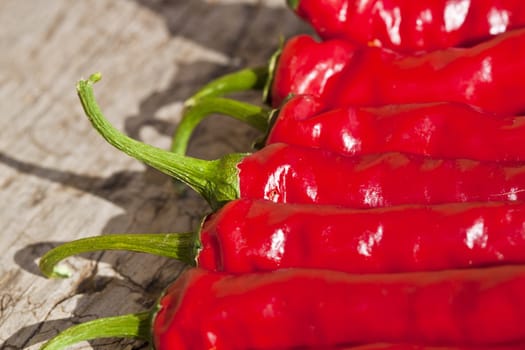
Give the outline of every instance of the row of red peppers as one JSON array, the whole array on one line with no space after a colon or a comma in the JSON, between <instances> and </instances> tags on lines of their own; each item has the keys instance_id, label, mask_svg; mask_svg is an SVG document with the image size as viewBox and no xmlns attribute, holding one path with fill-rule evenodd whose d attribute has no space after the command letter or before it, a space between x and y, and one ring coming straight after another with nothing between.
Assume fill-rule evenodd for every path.
<instances>
[{"instance_id":1,"label":"row of red peppers","mask_svg":"<svg viewBox=\"0 0 525 350\"><path fill-rule=\"evenodd\" d=\"M499 65L504 54L494 48L502 42L515 44L525 36L518 31L471 48L408 56L378 48L356 48L356 44L340 40L311 45L332 45L340 52L351 46L351 66L308 65L292 64L311 59L312 54L298 54L287 61L286 50L308 37L294 39L284 48L272 82L273 103L280 103L288 93L309 93L313 96L297 96L285 104L273 124L263 149L251 155L230 155L216 161L203 161L156 149L122 135L106 121L94 100L91 86L100 76L79 83L78 90L84 109L96 129L112 144L127 153L192 186L215 207L224 206L204 221L200 234L145 236L149 243L140 248L117 236L87 239L80 246L75 242L50 252L41 261L42 270L51 275L54 264L69 254L96 249L132 249L179 258L188 261L196 260L200 268L186 269L161 299L151 324L156 349L334 349L432 349L426 343L441 349L522 349L525 345L525 310L519 301L525 286L525 268L519 265L525 260L525 220L522 198L525 187L525 170L519 150L521 118L510 117L523 109L508 91L520 88L514 65L504 69ZM118 318L131 328L110 335L131 334L148 339L149 314ZM193 99L189 112L207 104L206 98L235 89L211 86L210 95ZM505 88L500 102L486 101L484 90L496 93L500 82ZM266 112L245 106L235 106L247 116L263 117ZM374 107L395 103L427 103L441 100L456 102L419 105ZM72 337L62 343L52 342L45 349L58 349L81 338ZM453 78L459 82L457 90L446 86ZM461 62L451 66L448 76L441 69L451 62ZM305 9L308 1L292 2L298 8ZM367 76L372 67L385 75ZM337 2L350 9L348 1L330 1L334 6ZM447 140L455 130L460 140ZM226 99L217 109L229 110ZM433 78L425 77L424 72L438 72ZM381 69L381 62L389 62L389 68ZM359 1L362 8L368 3L387 3ZM456 103L473 103L475 108ZM410 80L415 71L419 80ZM251 124L270 126L269 122ZM470 2L461 2L470 10Z\"/></svg>"},{"instance_id":2,"label":"row of red peppers","mask_svg":"<svg viewBox=\"0 0 525 350\"><path fill-rule=\"evenodd\" d=\"M267 79L273 107L286 108L272 121L268 112L258 107L220 98L215 99L211 97L228 91L227 86L235 86L237 76L220 79L206 87L198 94L201 98L198 104L192 102L174 138L173 150L180 154L184 153L192 130L202 118L213 112L227 114L247 122L259 129L270 133L269 141L306 145L312 139L326 139L323 144L313 144L338 152L350 154L396 151L429 155L431 150L434 157L455 157L495 161L524 159L516 153L522 151L519 142L523 135L523 124L517 115L525 112L525 103L521 97L525 94L525 50L525 30L515 30L472 47L442 50L416 55L400 54L386 49L374 47L357 47L345 41L334 39L319 43L305 34L287 41L269 78L259 74L252 87L261 87L260 79ZM303 96L299 96L301 106L282 104L288 95L312 95L316 97L308 100ZM457 135L448 149L443 143L444 135ZM376 145L361 149L361 143L368 142L373 139ZM321 117L309 120L323 111L331 118ZM472 118L480 119L480 123L470 123Z\"/></svg>"}]
</instances>

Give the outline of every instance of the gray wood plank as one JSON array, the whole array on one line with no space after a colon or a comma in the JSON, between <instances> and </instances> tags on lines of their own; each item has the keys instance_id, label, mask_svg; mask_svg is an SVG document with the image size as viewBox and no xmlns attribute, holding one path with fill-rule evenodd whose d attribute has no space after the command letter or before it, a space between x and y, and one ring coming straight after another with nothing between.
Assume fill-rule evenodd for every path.
<instances>
[{"instance_id":1,"label":"gray wood plank","mask_svg":"<svg viewBox=\"0 0 525 350\"><path fill-rule=\"evenodd\" d=\"M47 280L39 274L36 263L44 252L62 242L93 235L122 232L177 232L195 229L208 208L205 202L191 191L183 195L175 193L168 178L127 157L109 146L94 132L83 114L74 89L77 79L101 70L105 78L95 87L99 102L112 123L134 137L160 147L169 147L169 137L177 123L183 100L200 86L214 77L245 66L264 64L278 43L280 35L289 36L308 29L284 7L284 0L250 1L117 0L81 1L53 0L2 0L0 4L0 171L0 220L3 230L0 241L0 349L37 349L42 342L73 324L95 318L144 310L151 306L161 291L174 277L181 266L175 261L146 255L121 252L98 253L68 259L66 263L74 272L74 276L66 280ZM213 158L229 152L247 150L257 133L245 126L218 116L203 123L192 142L190 152L201 157ZM143 349L141 342L111 339L78 345L76 349ZM250 101L258 101L258 94L243 96Z\"/></svg>"}]
</instances>

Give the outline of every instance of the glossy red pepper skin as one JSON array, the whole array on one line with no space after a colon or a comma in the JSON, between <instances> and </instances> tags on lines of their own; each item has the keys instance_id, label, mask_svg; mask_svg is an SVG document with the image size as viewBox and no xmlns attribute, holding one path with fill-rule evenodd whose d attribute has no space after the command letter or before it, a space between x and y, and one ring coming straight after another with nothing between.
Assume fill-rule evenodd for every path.
<instances>
[{"instance_id":1,"label":"glossy red pepper skin","mask_svg":"<svg viewBox=\"0 0 525 350\"><path fill-rule=\"evenodd\" d=\"M442 158L463 158L488 161L525 161L525 117L513 117L499 118L462 104L450 103L443 103L412 105L392 105L374 108L358 107L347 107L326 111L323 107L320 99L310 95L297 95L283 105L268 135L266 144L281 142L306 147L319 148L350 156L390 152L402 152Z\"/></svg>"},{"instance_id":2,"label":"glossy red pepper skin","mask_svg":"<svg viewBox=\"0 0 525 350\"><path fill-rule=\"evenodd\" d=\"M467 46L487 39L494 35L525 26L525 4L520 0L463 0L459 1L439 0L423 1L399 0L295 0L295 10L298 15L312 25L318 34L324 39L340 38L364 45L371 44L402 52L428 51L457 46Z\"/></svg>"},{"instance_id":3,"label":"glossy red pepper skin","mask_svg":"<svg viewBox=\"0 0 525 350\"><path fill-rule=\"evenodd\" d=\"M283 269L271 273L247 274L233 276L196 269L186 270L160 300L160 308L153 322L153 338L157 350L180 349L283 349L297 347L317 347L380 342L399 343L414 343L447 346L484 346L523 342L525 338L525 303L521 300L525 289L525 266L508 266L497 268L471 269L405 274L354 275L335 271L300 269Z\"/></svg>"},{"instance_id":4,"label":"glossy red pepper skin","mask_svg":"<svg viewBox=\"0 0 525 350\"><path fill-rule=\"evenodd\" d=\"M411 344L387 344L383 343L381 344L373 344L349 346L324 347L307 347L295 348L292 350L523 350L525 346L523 343L504 345L486 346L434 346ZM280 350L289 350L288 348L286 349L277 349Z\"/></svg>"},{"instance_id":5,"label":"glossy red pepper skin","mask_svg":"<svg viewBox=\"0 0 525 350\"><path fill-rule=\"evenodd\" d=\"M472 347L464 346L456 347L458 346L450 346L444 347L420 345L408 344L370 344L366 345L351 347L345 347L340 349L353 350L521 350L524 348L524 344L507 345L485 346L476 346Z\"/></svg>"},{"instance_id":6,"label":"glossy red pepper skin","mask_svg":"<svg viewBox=\"0 0 525 350\"><path fill-rule=\"evenodd\" d=\"M279 102L289 94L311 94L320 96L326 109L347 106L378 106L392 104L424 103L448 101L470 104L490 113L507 116L522 114L525 110L525 101L522 97L525 93L525 30L517 30L496 37L491 40L467 49L446 49L422 55L401 55L385 49L372 47L356 49L347 64L336 73L332 74L320 93L314 89L310 91L305 73L296 71L300 64L286 60L283 54L275 71L276 76L272 88L272 101ZM292 81L295 79L300 82L301 89L295 90L292 86L278 85L282 82ZM325 72L326 68L322 65L321 72ZM300 55L308 55L305 51ZM287 50L285 45L283 52Z\"/></svg>"},{"instance_id":7,"label":"glossy red pepper skin","mask_svg":"<svg viewBox=\"0 0 525 350\"><path fill-rule=\"evenodd\" d=\"M271 93L271 104L275 107L279 107L285 98L290 94L301 94L306 93L316 95L321 95L325 90L332 77L338 75L342 69L348 65L356 48L355 46L345 41L336 39L324 42L317 42L312 37L305 35L299 35L288 40L283 48L272 76Z\"/></svg>"},{"instance_id":8,"label":"glossy red pepper skin","mask_svg":"<svg viewBox=\"0 0 525 350\"><path fill-rule=\"evenodd\" d=\"M378 273L423 271L516 263L525 263L525 205L520 203L470 203L433 206L400 206L368 210L351 209L339 207L312 205L278 204L263 200L237 200L229 203L204 221L200 234L201 246L196 265L209 270L233 273L245 273L257 271L269 271L293 267L329 269L357 273Z\"/></svg>"},{"instance_id":9,"label":"glossy red pepper skin","mask_svg":"<svg viewBox=\"0 0 525 350\"><path fill-rule=\"evenodd\" d=\"M259 151L247 156L237 164L239 184L239 198L262 199L283 203L326 204L360 208L370 208L404 204L432 204L474 201L519 201L525 199L525 165L505 166L495 162L483 162L460 159L435 159L398 153L363 156L348 157L324 150L293 146L280 143L269 145Z\"/></svg>"}]
</instances>

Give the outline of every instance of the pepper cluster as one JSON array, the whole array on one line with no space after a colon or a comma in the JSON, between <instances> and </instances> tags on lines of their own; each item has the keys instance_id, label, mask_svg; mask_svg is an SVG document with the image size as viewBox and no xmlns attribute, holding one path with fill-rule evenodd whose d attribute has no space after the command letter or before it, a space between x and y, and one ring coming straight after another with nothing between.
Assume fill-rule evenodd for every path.
<instances>
[{"instance_id":1,"label":"pepper cluster","mask_svg":"<svg viewBox=\"0 0 525 350\"><path fill-rule=\"evenodd\" d=\"M64 257L83 252L105 249L127 249L176 258L190 265L166 291L153 311L97 320L69 328L42 347L46 350L57 350L80 341L101 337L135 337L151 341L156 349L211 349L494 350L525 349L525 304L520 301L525 290L525 125L525 81L525 28L525 3L520 0L453 1L445 0L290 0L288 5L315 28L322 42L304 34L290 39L272 58L268 67L241 70L210 82L186 101L184 116L174 136L170 152L131 139L114 128L103 115L94 98L93 84L100 79L100 73L78 83L77 90L85 113L97 131L114 147L182 182L199 192L215 211L204 219L198 232L182 234L106 235L67 243L48 252L39 262L44 275L63 277L55 267ZM252 154L231 154L210 162L185 156L191 133L200 120L213 113L222 113L251 124L265 134ZM229 93L249 89L263 90L265 105L257 106L223 97Z\"/></svg>"}]
</instances>

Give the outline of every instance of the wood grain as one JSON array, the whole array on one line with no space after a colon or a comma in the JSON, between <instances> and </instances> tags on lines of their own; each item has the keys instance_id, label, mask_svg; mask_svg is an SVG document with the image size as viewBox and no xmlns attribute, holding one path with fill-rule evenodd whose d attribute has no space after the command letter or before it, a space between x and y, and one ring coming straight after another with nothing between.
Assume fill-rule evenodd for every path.
<instances>
[{"instance_id":1,"label":"wood grain","mask_svg":"<svg viewBox=\"0 0 525 350\"><path fill-rule=\"evenodd\" d=\"M205 202L192 192L177 194L168 178L111 148L94 132L82 113L74 88L77 80L98 70L105 78L95 87L98 100L111 122L134 137L163 148L169 147L169 137L178 122L182 101L204 83L217 76L242 67L264 64L278 44L280 35L288 36L309 30L284 7L284 0L251 1L157 0L95 0L83 1L51 0L2 0L0 4L0 171L0 251L0 349L38 349L41 343L71 325L95 318L144 310L152 305L162 289L174 278L181 266L177 262L147 255L118 252L97 253L68 259L66 263L76 273L68 280L47 280L39 274L36 263L43 253L62 242L93 235L122 232L181 232L195 229L208 208ZM232 151L246 151L257 134L246 126L222 117L214 117L207 120L198 130L189 152L200 157L213 158ZM145 344L128 340L109 339L79 345L74 349L146 349ZM259 95L246 93L242 98L258 102Z\"/></svg>"}]
</instances>

